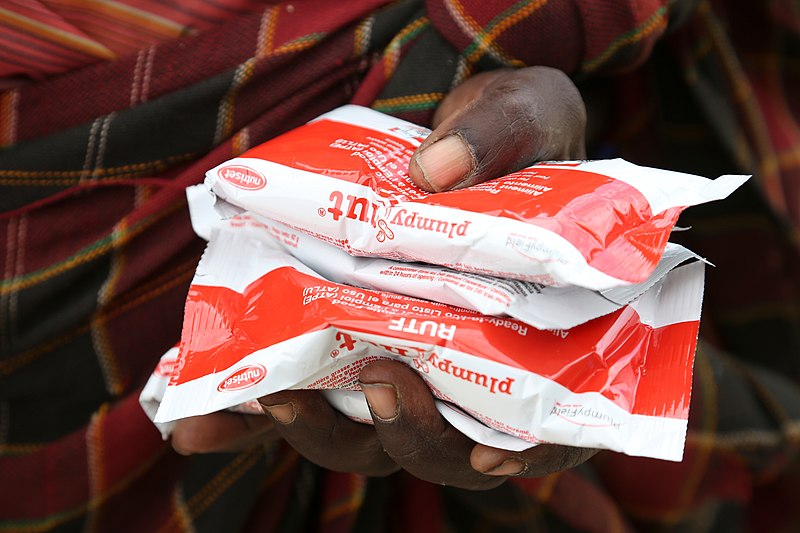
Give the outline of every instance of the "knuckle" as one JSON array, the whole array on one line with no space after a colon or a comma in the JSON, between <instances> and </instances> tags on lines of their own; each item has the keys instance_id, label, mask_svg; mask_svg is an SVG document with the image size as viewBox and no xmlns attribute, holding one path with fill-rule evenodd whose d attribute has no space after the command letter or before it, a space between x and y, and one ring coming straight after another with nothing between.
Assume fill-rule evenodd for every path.
<instances>
[{"instance_id":1,"label":"knuckle","mask_svg":"<svg viewBox=\"0 0 800 533\"><path fill-rule=\"evenodd\" d=\"M199 448L189 439L184 438L180 435L174 435L171 439L170 443L174 451L179 454L185 456L189 456L197 454L205 453L205 450Z\"/></svg>"},{"instance_id":2,"label":"knuckle","mask_svg":"<svg viewBox=\"0 0 800 533\"><path fill-rule=\"evenodd\" d=\"M557 472L566 470L577 467L595 454L597 450L568 446L558 446L556 462L553 464L557 467L552 472Z\"/></svg>"},{"instance_id":3,"label":"knuckle","mask_svg":"<svg viewBox=\"0 0 800 533\"><path fill-rule=\"evenodd\" d=\"M381 428L380 437L384 447L391 456L399 461L407 462L430 456L440 455L449 448L452 441L449 425L437 417L422 426L407 423L402 417L392 428Z\"/></svg>"},{"instance_id":4,"label":"knuckle","mask_svg":"<svg viewBox=\"0 0 800 533\"><path fill-rule=\"evenodd\" d=\"M579 449L570 447L560 447L560 461L557 467L557 471L563 471L576 466L580 453Z\"/></svg>"},{"instance_id":5,"label":"knuckle","mask_svg":"<svg viewBox=\"0 0 800 533\"><path fill-rule=\"evenodd\" d=\"M177 443L173 441L171 444L174 451L180 455L185 456L190 456L197 452L195 452L189 448L185 447L182 443Z\"/></svg>"},{"instance_id":6,"label":"knuckle","mask_svg":"<svg viewBox=\"0 0 800 533\"><path fill-rule=\"evenodd\" d=\"M287 439L294 448L311 461L327 469L343 472L353 472L373 476L386 476L399 468L385 453L373 430L359 431L353 429L352 422L340 416L336 416L331 420L316 424L306 425L302 433L293 435Z\"/></svg>"}]
</instances>

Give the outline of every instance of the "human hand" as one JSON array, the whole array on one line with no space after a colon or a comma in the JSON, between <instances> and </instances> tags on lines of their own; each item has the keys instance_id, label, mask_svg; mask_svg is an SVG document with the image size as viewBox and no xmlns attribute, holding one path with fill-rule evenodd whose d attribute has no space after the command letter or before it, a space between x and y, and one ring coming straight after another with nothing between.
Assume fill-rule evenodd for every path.
<instances>
[{"instance_id":1,"label":"human hand","mask_svg":"<svg viewBox=\"0 0 800 533\"><path fill-rule=\"evenodd\" d=\"M259 400L276 423L268 435L279 434L309 460L329 469L382 476L402 468L425 480L464 488L487 489L499 485L509 476L541 476L578 465L594 454L592 450L545 444L517 454L477 444L450 426L436 410L432 393L417 375L403 364L383 361L370 364L361 373L362 385L372 411L375 427L353 422L332 408L318 391L282 391ZM416 152L409 169L411 179L425 190L438 191L468 186L518 170L538 160L585 158L584 137L586 114L579 92L562 72L542 66L519 70L490 72L473 77L449 94L436 113L434 131ZM181 428L173 438L173 446L182 451L217 451L252 441L241 420L198 417ZM225 435L225 426L234 433Z\"/></svg>"},{"instance_id":2,"label":"human hand","mask_svg":"<svg viewBox=\"0 0 800 533\"><path fill-rule=\"evenodd\" d=\"M541 476L578 465L593 455L594 450L552 445L542 445L523 452L515 453L476 444L450 425L436 410L431 392L420 378L403 364L380 360L367 366L361 372L361 383L373 416L374 428L353 422L332 408L320 394L314 391L285 391L260 399L261 403L275 419L277 429L286 440L311 461L333 470L351 471L380 476L401 468L422 479L464 488L485 489L499 485L509 476ZM434 119L435 129L416 151L409 168L410 178L424 190L439 191L464 187L507 174L539 160L585 158L586 113L580 93L568 77L560 71L544 67L533 67L528 69L495 71L475 76L457 88L443 101Z\"/></svg>"},{"instance_id":3,"label":"human hand","mask_svg":"<svg viewBox=\"0 0 800 533\"><path fill-rule=\"evenodd\" d=\"M172 447L182 455L241 451L253 446L267 444L282 437L309 460L331 470L353 472L376 476L386 475L402 468L423 480L467 489L488 489L503 483L509 476L538 477L579 465L592 456L595 450L553 445L541 445L522 452L511 452L476 444L450 425L436 410L432 394L419 376L403 363L380 360L367 366L361 372L362 387L369 403L375 426L370 426L352 421L332 407L318 390L283 391L259 399L268 416L220 412L178 420L172 435Z\"/></svg>"},{"instance_id":4,"label":"human hand","mask_svg":"<svg viewBox=\"0 0 800 533\"><path fill-rule=\"evenodd\" d=\"M271 418L263 415L248 415L230 412L217 412L206 415L186 418L177 421L171 435L171 443L173 448L182 455L222 452L236 452L245 450L258 444L263 444L280 439L280 437Z\"/></svg>"},{"instance_id":5,"label":"human hand","mask_svg":"<svg viewBox=\"0 0 800 533\"><path fill-rule=\"evenodd\" d=\"M455 89L443 100L434 117L434 130L416 151L409 166L410 177L422 189L433 192L466 187L513 172L540 160L585 159L586 110L581 95L571 80L561 71L547 67L530 67L525 69L491 71L474 76Z\"/></svg>"},{"instance_id":6,"label":"human hand","mask_svg":"<svg viewBox=\"0 0 800 533\"><path fill-rule=\"evenodd\" d=\"M275 421L275 427L284 439L309 460L330 470L356 472L368 475L385 475L402 468L418 478L434 483L470 489L489 489L501 484L510 476L538 477L576 466L590 458L596 450L553 445L540 445L522 452L511 452L477 444L450 425L437 411L433 396L425 383L412 369L400 362L383 360L369 364L361 370L360 381L374 420L374 427L354 422L331 407L319 391L284 391L261 398L260 402Z\"/></svg>"}]
</instances>

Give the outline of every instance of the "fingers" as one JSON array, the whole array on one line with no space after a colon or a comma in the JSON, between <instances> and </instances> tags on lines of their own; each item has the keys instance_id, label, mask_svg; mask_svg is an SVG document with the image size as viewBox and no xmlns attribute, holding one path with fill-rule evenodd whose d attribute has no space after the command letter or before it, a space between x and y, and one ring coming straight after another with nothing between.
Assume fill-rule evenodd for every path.
<instances>
[{"instance_id":1,"label":"fingers","mask_svg":"<svg viewBox=\"0 0 800 533\"><path fill-rule=\"evenodd\" d=\"M362 368L360 379L372 413L376 432L386 452L399 466L413 475L430 482L469 489L488 489L499 485L509 476L540 477L577 466L592 457L598 450L556 445L542 445L520 452L513 452L476 444L449 424L436 410L433 396L420 377L406 365L391 361L379 361Z\"/></svg>"},{"instance_id":2,"label":"fingers","mask_svg":"<svg viewBox=\"0 0 800 533\"><path fill-rule=\"evenodd\" d=\"M336 471L355 472L367 475L378 476L386 475L397 470L397 466L383 450L374 430L371 426L354 422L332 408L319 391L303 390L301 391L284 391L258 399L262 406L275 422L275 426L282 437L301 454L311 461L325 468Z\"/></svg>"},{"instance_id":3,"label":"fingers","mask_svg":"<svg viewBox=\"0 0 800 533\"><path fill-rule=\"evenodd\" d=\"M189 455L202 453L231 452L241 451L262 443L277 439L278 435L270 418L262 415L247 415L225 412L218 412L207 415L187 418L177 421L171 436L172 447L179 453L183 455Z\"/></svg>"},{"instance_id":4,"label":"fingers","mask_svg":"<svg viewBox=\"0 0 800 533\"><path fill-rule=\"evenodd\" d=\"M172 447L182 454L240 451L282 437L310 461L332 470L354 472L377 476L389 474L402 467L413 475L430 482L471 489L490 489L500 484L509 476L539 477L577 466L590 458L596 450L544 444L522 452L512 452L476 444L449 424L436 410L433 395L418 375L400 362L380 361L363 368L361 375L362 386L375 422L375 427L353 422L334 409L318 391L285 391L259 399L269 416L250 415L222 412L179 420L172 434Z\"/></svg>"},{"instance_id":5,"label":"fingers","mask_svg":"<svg viewBox=\"0 0 800 533\"><path fill-rule=\"evenodd\" d=\"M491 476L541 477L577 466L591 458L599 450L548 444L540 445L521 452L512 452L478 444L473 448L470 458L470 465L476 470Z\"/></svg>"},{"instance_id":6,"label":"fingers","mask_svg":"<svg viewBox=\"0 0 800 533\"><path fill-rule=\"evenodd\" d=\"M429 191L440 191L464 187L501 176L520 169L536 161L585 158L586 111L580 93L570 79L561 71L546 67L530 67L525 69L495 71L472 78L453 91L442 104L437 117L442 121L414 154L409 169L410 178L420 187Z\"/></svg>"},{"instance_id":7,"label":"fingers","mask_svg":"<svg viewBox=\"0 0 800 533\"><path fill-rule=\"evenodd\" d=\"M418 375L404 364L390 361L378 361L363 368L360 377L363 391L369 403L375 425L375 431L386 452L399 466L413 475L429 482L470 489L490 489L504 482L503 477L487 476L470 467L469 458L475 443L451 426L437 411L432 394Z\"/></svg>"}]
</instances>

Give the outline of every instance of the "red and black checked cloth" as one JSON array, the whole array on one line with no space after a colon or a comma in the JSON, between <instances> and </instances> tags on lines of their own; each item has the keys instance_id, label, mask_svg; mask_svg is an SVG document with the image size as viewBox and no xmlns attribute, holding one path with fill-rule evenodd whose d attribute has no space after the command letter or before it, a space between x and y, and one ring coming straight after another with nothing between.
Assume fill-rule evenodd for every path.
<instances>
[{"instance_id":1,"label":"red and black checked cloth","mask_svg":"<svg viewBox=\"0 0 800 533\"><path fill-rule=\"evenodd\" d=\"M797 241L798 189L798 7L788 0L725 13L722 7L701 1L686 22L651 53L667 27L698 2L622 1L565 2L545 1L402 0L298 1L260 6L255 2L231 2L226 16L203 14L203 25L172 17L181 39L136 41L138 33L90 32L75 13L79 6L131 6L169 26L161 6L198 10L201 2L15 0L0 6L0 64L8 89L0 98L0 531L406 531L619 531L716 525L718 531L796 529L800 523L797 453L800 413L800 336ZM189 229L182 188L201 180L205 169L340 104L353 101L424 123L450 88L477 70L527 64L550 64L598 87L607 95L608 129L596 152L711 175L741 170L758 170L756 184L723 204L692 212L690 244L720 266L710 273L703 342L698 358L686 459L681 465L604 453L584 467L540 480L516 481L486 494L427 485L403 475L378 480L321 471L284 447L182 459L163 443L137 406L137 393L161 353L178 338L183 298L202 245ZM67 23L88 41L113 51L106 56L76 55L51 38L51 27ZM110 9L92 27L125 23ZM55 58L70 59L62 69L39 68ZM35 54L24 69L7 65ZM20 24L45 11L40 25ZM226 2L205 2L213 12ZM624 77L616 73L644 64Z\"/></svg>"}]
</instances>

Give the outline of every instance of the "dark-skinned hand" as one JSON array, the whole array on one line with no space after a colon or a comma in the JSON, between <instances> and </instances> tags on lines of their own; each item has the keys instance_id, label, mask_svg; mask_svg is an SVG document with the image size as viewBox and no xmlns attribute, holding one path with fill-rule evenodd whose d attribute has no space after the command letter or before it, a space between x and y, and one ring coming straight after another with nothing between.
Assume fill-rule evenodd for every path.
<instances>
[{"instance_id":1,"label":"dark-skinned hand","mask_svg":"<svg viewBox=\"0 0 800 533\"><path fill-rule=\"evenodd\" d=\"M269 417L221 413L179 421L173 436L173 446L183 454L240 449L256 442L282 437L307 459L327 469L384 476L401 468L420 478L435 483L470 489L488 489L499 485L510 476L542 476L579 465L591 457L595 450L556 445L540 445L522 452L511 452L477 444L451 426L436 410L433 395L417 373L403 363L383 360L368 364L360 373L360 382L373 416L374 426L354 422L331 407L319 391L283 391L259 399ZM421 188L435 192L470 186L512 172L537 161L585 158L586 113L581 95L568 77L557 69L533 67L518 70L501 70L476 75L448 94L434 116L434 131L415 152L409 170L411 179Z\"/></svg>"}]
</instances>

